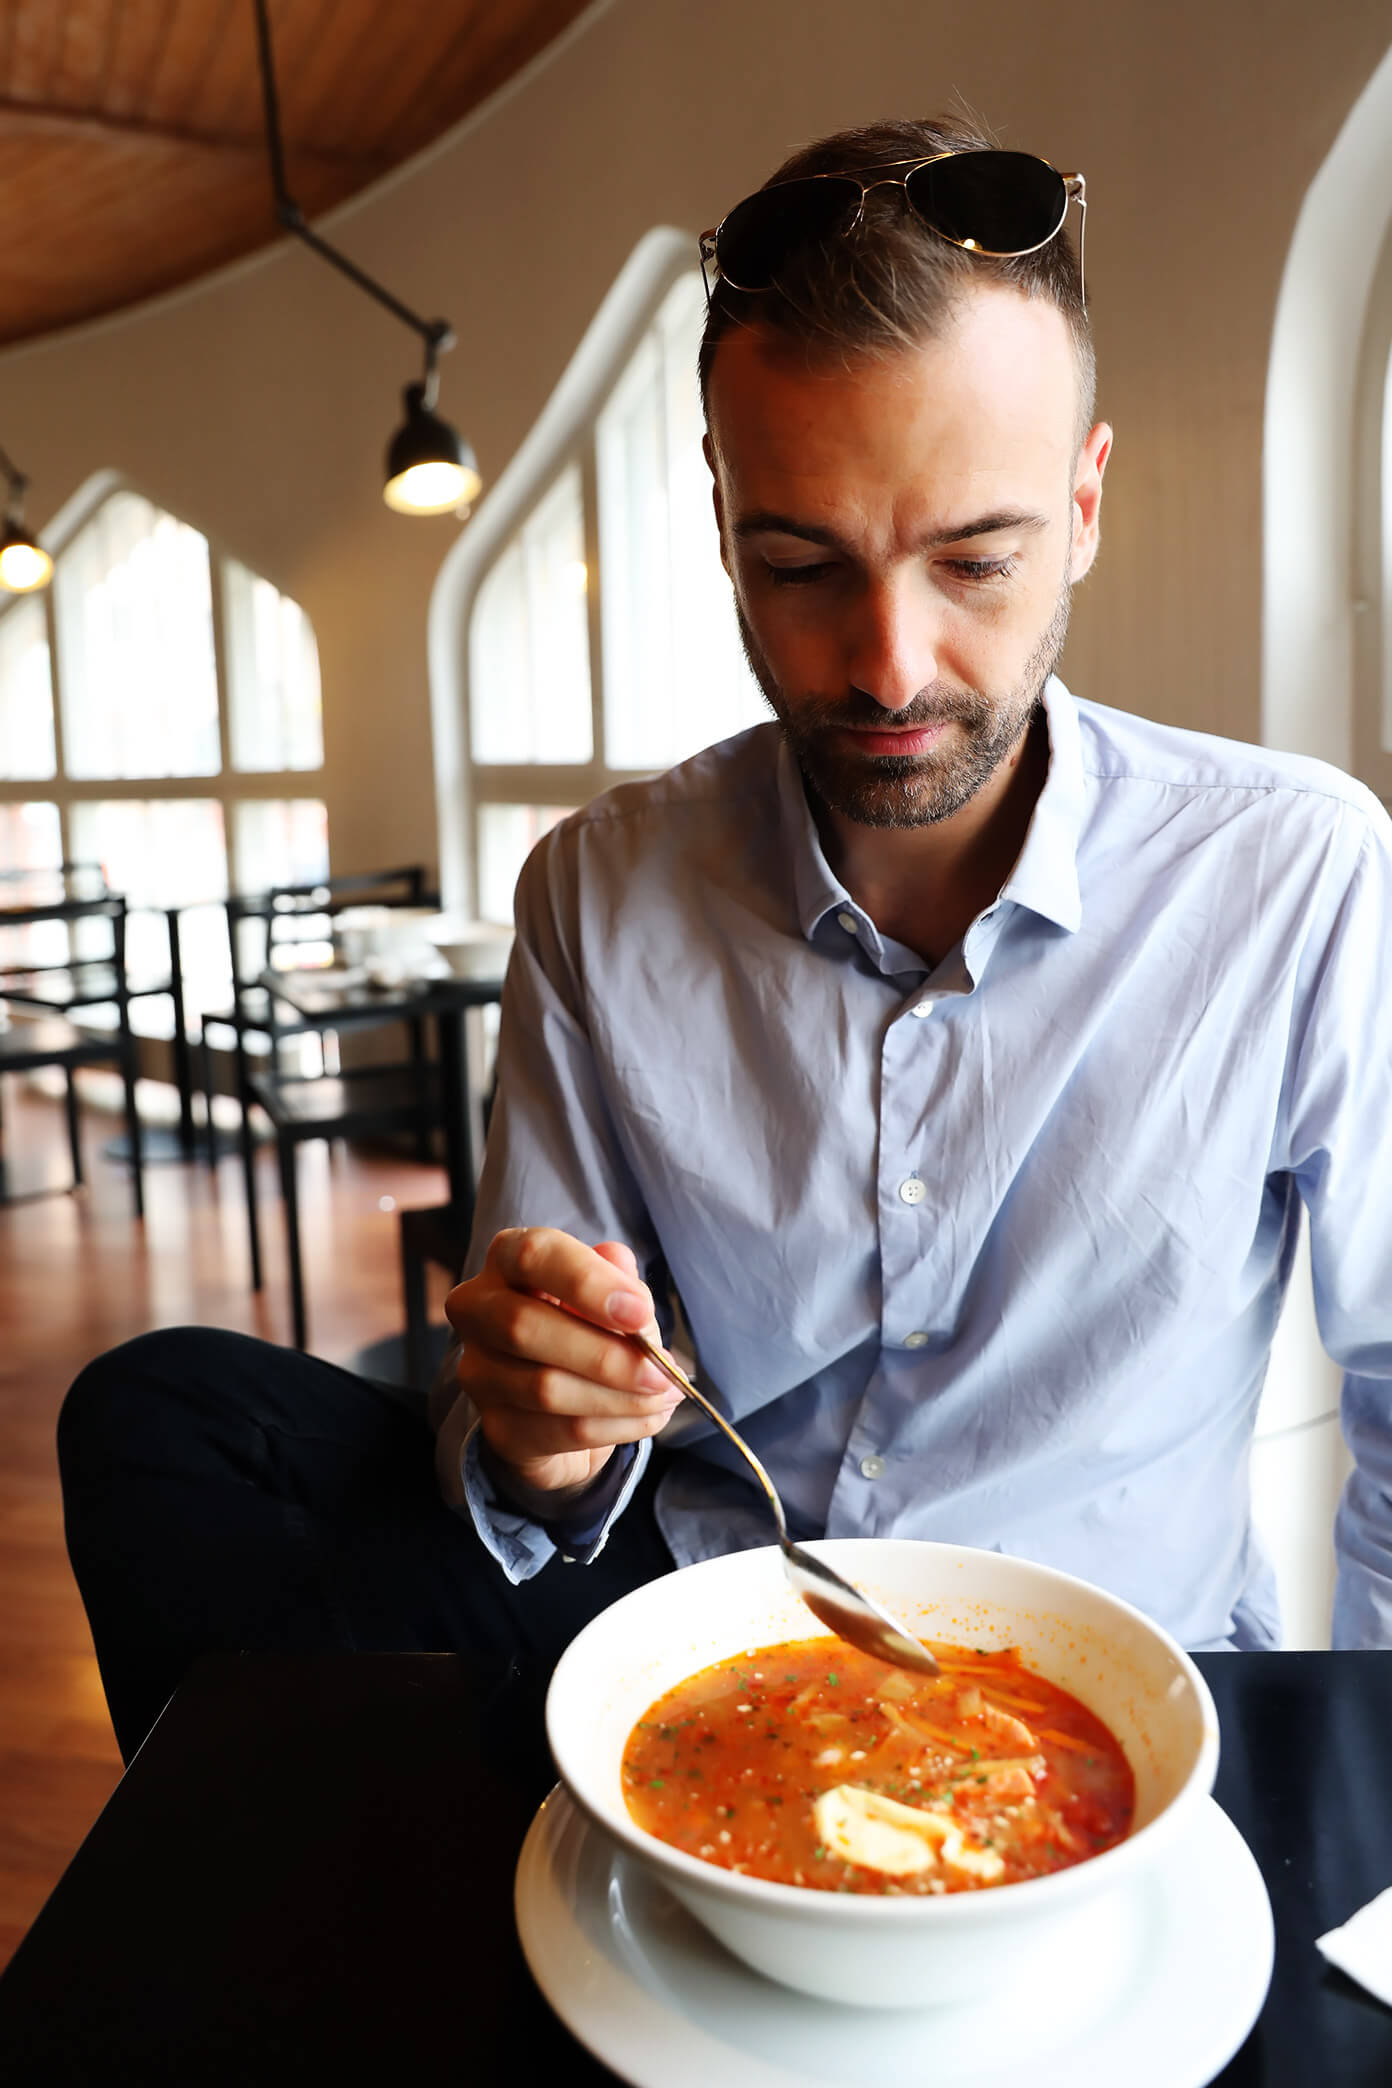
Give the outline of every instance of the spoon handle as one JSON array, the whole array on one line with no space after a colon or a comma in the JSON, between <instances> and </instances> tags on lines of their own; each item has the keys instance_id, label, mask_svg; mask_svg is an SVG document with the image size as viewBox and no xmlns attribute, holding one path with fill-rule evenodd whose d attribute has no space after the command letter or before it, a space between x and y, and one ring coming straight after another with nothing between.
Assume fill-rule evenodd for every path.
<instances>
[{"instance_id":1,"label":"spoon handle","mask_svg":"<svg viewBox=\"0 0 1392 2088\"><path fill-rule=\"evenodd\" d=\"M781 1500L768 1473L754 1452L714 1405L664 1353L642 1335L635 1332L627 1337L688 1397L692 1400L724 1434L754 1471L770 1503L782 1543L786 1546L789 1541Z\"/></svg>"}]
</instances>

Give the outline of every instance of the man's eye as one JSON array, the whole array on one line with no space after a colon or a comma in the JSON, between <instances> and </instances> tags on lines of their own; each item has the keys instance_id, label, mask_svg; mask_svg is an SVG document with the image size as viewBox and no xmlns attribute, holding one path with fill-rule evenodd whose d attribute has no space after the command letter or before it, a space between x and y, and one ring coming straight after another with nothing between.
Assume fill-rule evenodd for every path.
<instances>
[{"instance_id":1,"label":"man's eye","mask_svg":"<svg viewBox=\"0 0 1392 2088\"><path fill-rule=\"evenodd\" d=\"M816 563L782 567L773 565L765 565L772 586L776 587L814 584L834 570L834 562L825 561Z\"/></svg>"},{"instance_id":2,"label":"man's eye","mask_svg":"<svg viewBox=\"0 0 1392 2088\"><path fill-rule=\"evenodd\" d=\"M1003 559L985 560L959 560L947 561L947 569L959 578L971 581L985 581L1008 577L1015 569L1017 561L1014 555Z\"/></svg>"}]
</instances>

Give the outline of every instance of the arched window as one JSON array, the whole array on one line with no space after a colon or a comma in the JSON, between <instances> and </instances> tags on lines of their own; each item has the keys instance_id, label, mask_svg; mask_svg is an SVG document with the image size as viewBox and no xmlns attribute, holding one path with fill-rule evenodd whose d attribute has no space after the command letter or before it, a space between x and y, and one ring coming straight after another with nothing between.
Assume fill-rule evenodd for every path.
<instances>
[{"instance_id":1,"label":"arched window","mask_svg":"<svg viewBox=\"0 0 1392 2088\"><path fill-rule=\"evenodd\" d=\"M1386 54L1353 106L1302 202L1285 264L1274 320L1264 414L1262 739L1268 745L1316 756L1355 772L1385 799L1392 800L1388 553L1392 538L1392 472L1388 460L1388 366L1392 348L1392 52ZM1307 1236L1302 1237L1263 1392L1252 1464L1253 1513L1278 1573L1289 1647L1328 1647L1334 1575L1330 1530L1336 1502L1351 1465L1339 1428L1340 1372L1322 1350L1315 1311Z\"/></svg>"},{"instance_id":2,"label":"arched window","mask_svg":"<svg viewBox=\"0 0 1392 2088\"><path fill-rule=\"evenodd\" d=\"M654 234L645 272L630 265L575 360L589 359L583 406L563 421L553 413L549 455L532 443L528 479L455 601L466 632L461 790L441 794L442 856L448 891L450 823L464 822L470 886L481 918L510 922L515 879L531 846L554 821L619 780L660 771L766 715L741 650L728 580L720 563L695 370L705 301L691 241ZM506 506L511 491L505 479L495 491Z\"/></svg>"},{"instance_id":3,"label":"arched window","mask_svg":"<svg viewBox=\"0 0 1392 2088\"><path fill-rule=\"evenodd\" d=\"M129 487L116 487L87 510L56 551L53 585L45 594L15 597L0 610L0 869L44 868L62 861L98 862L135 908L192 907L182 930L182 954L193 1001L211 1006L226 998L227 956L219 901L228 891L323 877L328 869L318 662L312 630L297 603ZM157 913L133 914L127 953L132 975L167 967L166 929ZM67 953L34 929L23 948L5 947L6 962L62 962ZM136 1021L163 1012L161 1002L137 1002Z\"/></svg>"},{"instance_id":4,"label":"arched window","mask_svg":"<svg viewBox=\"0 0 1392 2088\"><path fill-rule=\"evenodd\" d=\"M1355 502L1353 540L1354 589L1353 662L1355 762L1358 774L1392 806L1392 210L1369 292L1355 397Z\"/></svg>"}]
</instances>

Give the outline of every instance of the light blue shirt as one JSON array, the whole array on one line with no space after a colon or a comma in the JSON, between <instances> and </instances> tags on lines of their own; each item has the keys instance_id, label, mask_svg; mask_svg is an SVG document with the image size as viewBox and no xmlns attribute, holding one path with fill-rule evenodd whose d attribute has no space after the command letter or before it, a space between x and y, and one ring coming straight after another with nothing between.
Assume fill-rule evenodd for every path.
<instances>
[{"instance_id":1,"label":"light blue shirt","mask_svg":"<svg viewBox=\"0 0 1392 2088\"><path fill-rule=\"evenodd\" d=\"M1073 698L1056 678L1045 691L1051 760L1020 857L999 895L937 968L882 934L831 872L776 725L756 727L655 780L607 792L547 836L524 868L502 1020L500 1078L468 1272L503 1225L554 1225L588 1242L619 1237L680 1295L704 1387L724 1406L774 1475L796 1535L895 1535L992 1547L1079 1574L1130 1600L1190 1647L1279 1643L1274 1582L1251 1532L1249 1470L1259 1396L1303 1207L1308 1211L1320 1335L1345 1372L1343 1425L1357 1464L1337 1517L1336 1646L1392 1645L1392 825L1368 790L1326 765L1176 730ZM657 1519L679 1565L773 1538L767 1511L724 1440L690 1409L675 1417L684 1451L658 1489ZM450 1431L456 1495L511 1579L528 1578L554 1554L550 1538L490 1492L462 1404ZM613 1513L620 1515L648 1455L646 1444Z\"/></svg>"}]
</instances>

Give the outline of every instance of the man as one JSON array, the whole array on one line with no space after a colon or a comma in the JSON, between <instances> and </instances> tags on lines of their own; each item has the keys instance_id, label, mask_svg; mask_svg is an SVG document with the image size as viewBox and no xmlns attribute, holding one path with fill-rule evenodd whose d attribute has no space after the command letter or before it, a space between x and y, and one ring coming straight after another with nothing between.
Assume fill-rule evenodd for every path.
<instances>
[{"instance_id":1,"label":"man","mask_svg":"<svg viewBox=\"0 0 1392 2088\"><path fill-rule=\"evenodd\" d=\"M702 364L716 511L750 661L778 721L596 802L547 837L523 871L500 1046L500 1083L467 1276L447 1304L459 1344L432 1400L438 1480L453 1515L427 1498L419 1439L367 1386L230 1336L147 1336L84 1374L63 1417L70 1539L123 1747L142 1732L193 1651L215 1644L459 1645L499 1661L518 1649L543 1672L588 1614L669 1565L770 1538L766 1511L722 1438L684 1413L627 1333L670 1339L679 1299L703 1379L772 1470L797 1534L893 1533L998 1547L1084 1574L1139 1604L1192 1647L1275 1643L1275 1593L1249 1527L1252 1425L1303 1201L1308 1208L1322 1333L1348 1373L1344 1423L1359 1466L1340 1511L1339 1644L1392 1643L1388 1225L1375 1186L1392 1157L1392 1062L1377 1023L1389 995L1390 828L1367 791L1324 766L1172 731L1072 698L1055 677L1072 589L1094 563L1111 430L1092 420L1092 349L1057 176L951 126L910 123L844 134L798 155L725 221Z\"/></svg>"}]
</instances>

